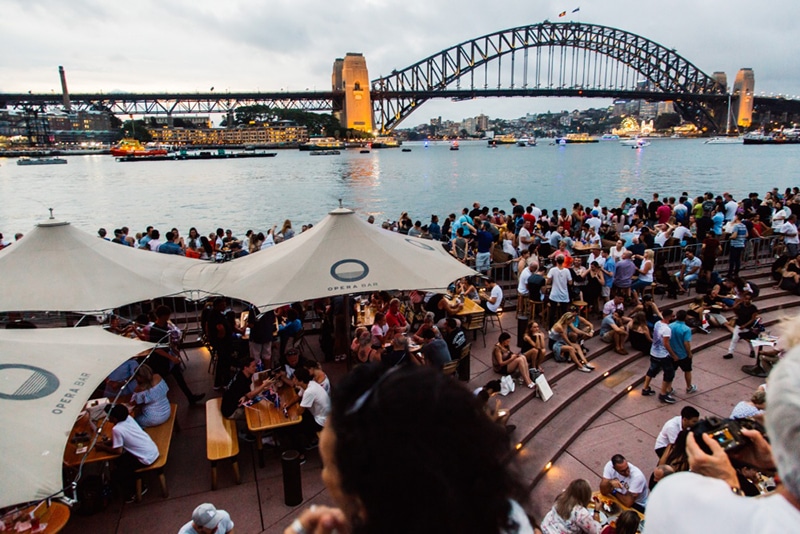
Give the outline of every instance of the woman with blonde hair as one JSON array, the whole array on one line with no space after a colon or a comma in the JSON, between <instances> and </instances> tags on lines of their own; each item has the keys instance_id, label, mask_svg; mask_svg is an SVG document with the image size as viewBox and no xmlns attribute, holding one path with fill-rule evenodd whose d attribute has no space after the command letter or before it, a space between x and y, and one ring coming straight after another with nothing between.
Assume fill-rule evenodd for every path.
<instances>
[{"instance_id":1,"label":"woman with blonde hair","mask_svg":"<svg viewBox=\"0 0 800 534\"><path fill-rule=\"evenodd\" d=\"M587 507L592 500L592 490L588 482L583 479L577 479L572 481L566 489L557 497L553 506L543 519L541 526L542 534L600 534L601 528L599 513L599 509L595 508L594 512L590 512Z\"/></svg>"},{"instance_id":2,"label":"woman with blonde hair","mask_svg":"<svg viewBox=\"0 0 800 534\"><path fill-rule=\"evenodd\" d=\"M638 292L652 285L654 281L654 251L651 249L646 249L643 255L635 255L634 258L642 259L640 267L635 269L638 274L638 278L631 286L631 291L632 289L634 297L638 302L639 296Z\"/></svg>"},{"instance_id":3,"label":"woman with blonde hair","mask_svg":"<svg viewBox=\"0 0 800 534\"><path fill-rule=\"evenodd\" d=\"M286 219L283 224L282 228L278 234L283 240L287 240L294 237L295 233L292 228L292 224L290 220Z\"/></svg>"},{"instance_id":4,"label":"woman with blonde hair","mask_svg":"<svg viewBox=\"0 0 800 534\"><path fill-rule=\"evenodd\" d=\"M574 312L567 312L561 316L551 329L549 333L549 338L553 343L553 347L554 359L559 362L563 362L567 361L567 357L573 361L580 371L585 372L590 372L595 368L589 365L581 348L578 342L571 341L569 337L569 323L578 315Z\"/></svg>"},{"instance_id":5,"label":"woman with blonde hair","mask_svg":"<svg viewBox=\"0 0 800 534\"><path fill-rule=\"evenodd\" d=\"M135 419L142 428L160 425L168 419L172 411L167 397L168 387L165 380L159 374L154 374L150 366L142 363L135 375L137 386L130 400L136 405L137 413Z\"/></svg>"}]
</instances>

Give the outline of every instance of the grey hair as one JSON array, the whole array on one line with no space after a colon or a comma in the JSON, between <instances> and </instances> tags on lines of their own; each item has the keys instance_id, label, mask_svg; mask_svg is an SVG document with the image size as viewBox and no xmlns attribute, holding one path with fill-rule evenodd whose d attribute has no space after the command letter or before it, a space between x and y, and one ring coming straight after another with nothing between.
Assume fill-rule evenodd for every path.
<instances>
[{"instance_id":1,"label":"grey hair","mask_svg":"<svg viewBox=\"0 0 800 534\"><path fill-rule=\"evenodd\" d=\"M435 316L434 312L428 311L425 314L424 319L426 320L430 319L432 322L435 318Z\"/></svg>"},{"instance_id":2,"label":"grey hair","mask_svg":"<svg viewBox=\"0 0 800 534\"><path fill-rule=\"evenodd\" d=\"M771 441L773 456L780 476L790 493L796 498L800 498L800 346L796 346L783 357L770 374L769 386L767 390L767 407L765 419L767 431Z\"/></svg>"}]
</instances>

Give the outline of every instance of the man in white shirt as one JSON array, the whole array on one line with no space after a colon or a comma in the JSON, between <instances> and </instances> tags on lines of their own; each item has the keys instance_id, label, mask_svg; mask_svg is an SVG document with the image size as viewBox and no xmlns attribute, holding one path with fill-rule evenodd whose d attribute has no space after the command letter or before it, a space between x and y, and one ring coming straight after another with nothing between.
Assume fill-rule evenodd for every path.
<instances>
[{"instance_id":1,"label":"man in white shirt","mask_svg":"<svg viewBox=\"0 0 800 534\"><path fill-rule=\"evenodd\" d=\"M640 469L627 461L621 454L615 454L609 462L605 465L600 485L600 492L606 496L614 496L624 505L644 513L648 498L649 491L646 478Z\"/></svg>"},{"instance_id":2,"label":"man in white shirt","mask_svg":"<svg viewBox=\"0 0 800 534\"><path fill-rule=\"evenodd\" d=\"M798 229L796 225L797 219L796 215L792 214L788 218L781 226L780 232L784 237L784 244L786 245L787 255L791 258L797 257L798 252L798 245L800 241L798 237Z\"/></svg>"},{"instance_id":3,"label":"man in white shirt","mask_svg":"<svg viewBox=\"0 0 800 534\"><path fill-rule=\"evenodd\" d=\"M551 268L547 274L547 283L550 288L549 298L550 302L550 309L549 318L550 326L562 316L568 309L571 302L569 291L569 287L572 283L572 277L569 269L564 267L565 261L564 255L556 255L556 266Z\"/></svg>"},{"instance_id":4,"label":"man in white shirt","mask_svg":"<svg viewBox=\"0 0 800 534\"><path fill-rule=\"evenodd\" d=\"M652 380L663 370L664 374L660 393L658 397L662 403L673 404L678 401L672 395L672 383L675 373L675 367L674 362L679 359L671 347L670 343L671 331L669 324L673 317L674 313L672 309L664 309L662 313L663 319L656 322L654 326L650 356L650 366L646 374L642 394L644 396L649 396L655 393L649 386Z\"/></svg>"},{"instance_id":5,"label":"man in white shirt","mask_svg":"<svg viewBox=\"0 0 800 534\"><path fill-rule=\"evenodd\" d=\"M290 429L292 446L295 450L300 451L304 450L304 444L315 445L317 432L321 431L331 410L330 396L321 385L317 383L305 367L300 366L295 371L296 384L302 389L299 398L285 406L286 409L299 402L301 408L306 409L303 413L301 422L296 429ZM305 456L301 454L301 463L305 462Z\"/></svg>"},{"instance_id":6,"label":"man in white shirt","mask_svg":"<svg viewBox=\"0 0 800 534\"><path fill-rule=\"evenodd\" d=\"M724 207L725 209L725 213L724 220L727 222L732 221L736 213L738 208L738 204L733 198L731 194L726 192L722 195L725 201Z\"/></svg>"},{"instance_id":7,"label":"man in white shirt","mask_svg":"<svg viewBox=\"0 0 800 534\"><path fill-rule=\"evenodd\" d=\"M528 250L530 246L533 242L531 231L531 221L525 221L519 232L519 240L518 250L521 254L523 250Z\"/></svg>"},{"instance_id":8,"label":"man in white shirt","mask_svg":"<svg viewBox=\"0 0 800 534\"><path fill-rule=\"evenodd\" d=\"M134 503L135 495L135 470L153 464L159 456L158 448L150 437L129 414L126 405L114 405L109 412L108 420L113 424L111 441L97 442L95 446L97 450L121 455L116 461L116 468L115 475L124 493L126 503Z\"/></svg>"},{"instance_id":9,"label":"man in white shirt","mask_svg":"<svg viewBox=\"0 0 800 534\"><path fill-rule=\"evenodd\" d=\"M490 312L496 314L502 303L503 299L503 292L501 287L491 278L486 279L486 286L489 291L488 293L483 290L479 292L479 296L485 309Z\"/></svg>"},{"instance_id":10,"label":"man in white shirt","mask_svg":"<svg viewBox=\"0 0 800 534\"><path fill-rule=\"evenodd\" d=\"M531 275L535 273L538 267L537 263L530 263L527 268L523 269L519 276L519 281L517 290L519 296L527 297L529 293L527 286L528 281Z\"/></svg>"},{"instance_id":11,"label":"man in white shirt","mask_svg":"<svg viewBox=\"0 0 800 534\"><path fill-rule=\"evenodd\" d=\"M234 524L229 515L225 510L217 510L214 505L209 503L204 503L195 508L192 515L192 520L184 525L177 534L228 534L233 533Z\"/></svg>"},{"instance_id":12,"label":"man in white shirt","mask_svg":"<svg viewBox=\"0 0 800 534\"><path fill-rule=\"evenodd\" d=\"M682 408L680 415L672 418L665 423L656 439L654 448L657 456L661 458L668 446L674 444L680 432L688 429L698 422L699 418L699 412L693 406L686 406Z\"/></svg>"}]
</instances>

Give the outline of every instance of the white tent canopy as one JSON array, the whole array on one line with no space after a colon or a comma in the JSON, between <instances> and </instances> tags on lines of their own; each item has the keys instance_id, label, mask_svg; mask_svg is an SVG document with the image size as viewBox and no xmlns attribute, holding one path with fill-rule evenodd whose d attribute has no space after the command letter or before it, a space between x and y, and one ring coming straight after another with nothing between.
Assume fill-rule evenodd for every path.
<instances>
[{"instance_id":1,"label":"white tent canopy","mask_svg":"<svg viewBox=\"0 0 800 534\"><path fill-rule=\"evenodd\" d=\"M417 290L444 291L450 283L459 278L477 273L448 254L439 243L384 230L361 219L352 210L341 208L334 210L316 226L278 245L229 263L197 265L188 272L183 287L237 298L268 308L299 301L338 295L385 290Z\"/></svg>"},{"instance_id":2,"label":"white tent canopy","mask_svg":"<svg viewBox=\"0 0 800 534\"><path fill-rule=\"evenodd\" d=\"M108 333L99 327L63 329L0 330L0 451L0 508L46 497L62 489L62 462L69 434L81 410L95 388L123 361L154 345Z\"/></svg>"},{"instance_id":3,"label":"white tent canopy","mask_svg":"<svg viewBox=\"0 0 800 534\"><path fill-rule=\"evenodd\" d=\"M171 255L148 253L98 238L67 224L52 219L39 225L22 239L0 251L0 273L2 273L3 289L0 293L0 311L76 311L89 312L106 310L131 303L182 292L182 280L185 272L196 264L196 260Z\"/></svg>"}]
</instances>

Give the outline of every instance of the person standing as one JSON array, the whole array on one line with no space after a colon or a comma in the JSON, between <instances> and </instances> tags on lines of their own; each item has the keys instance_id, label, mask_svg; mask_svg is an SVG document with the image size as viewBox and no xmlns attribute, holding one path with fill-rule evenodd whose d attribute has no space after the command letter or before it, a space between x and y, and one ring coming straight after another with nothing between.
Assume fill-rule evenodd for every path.
<instances>
[{"instance_id":1,"label":"person standing","mask_svg":"<svg viewBox=\"0 0 800 534\"><path fill-rule=\"evenodd\" d=\"M247 325L250 329L249 338L249 352L251 357L257 361L261 361L263 368L268 369L272 368L272 342L276 332L275 314L273 309L260 314L257 307L252 306L249 311L247 319Z\"/></svg>"},{"instance_id":2,"label":"person standing","mask_svg":"<svg viewBox=\"0 0 800 534\"><path fill-rule=\"evenodd\" d=\"M731 232L729 236L730 242L729 246L730 250L729 266L727 275L729 278L737 276L741 267L741 259L743 255L745 247L746 239L749 235L747 228L741 221L741 217L738 213L733 216Z\"/></svg>"},{"instance_id":3,"label":"person standing","mask_svg":"<svg viewBox=\"0 0 800 534\"><path fill-rule=\"evenodd\" d=\"M788 219L780 226L780 232L784 237L784 244L786 245L787 255L792 259L798 255L798 244L800 244L800 239L798 236L798 229L796 225L797 221L797 216L793 214L788 217Z\"/></svg>"},{"instance_id":4,"label":"person standing","mask_svg":"<svg viewBox=\"0 0 800 534\"><path fill-rule=\"evenodd\" d=\"M572 276L569 269L565 268L565 257L562 255L556 255L556 266L551 268L547 274L547 281L550 288L549 298L550 304L550 310L549 315L550 323L549 328L561 317L568 311L571 300L570 299L569 287L572 283Z\"/></svg>"},{"instance_id":5,"label":"person standing","mask_svg":"<svg viewBox=\"0 0 800 534\"><path fill-rule=\"evenodd\" d=\"M181 527L178 534L233 534L235 526L228 513L224 510L216 509L214 505L210 503L204 503L195 508L192 514L192 520Z\"/></svg>"},{"instance_id":6,"label":"person standing","mask_svg":"<svg viewBox=\"0 0 800 534\"><path fill-rule=\"evenodd\" d=\"M662 312L663 318L655 323L653 333L653 340L650 355L650 366L646 374L642 392L642 396L649 396L655 393L650 387L651 380L663 370L664 374L660 393L658 397L662 403L673 404L678 401L671 394L671 388L675 373L674 362L678 359L671 347L670 341L671 333L669 322L673 315L673 310L667 309Z\"/></svg>"},{"instance_id":7,"label":"person standing","mask_svg":"<svg viewBox=\"0 0 800 534\"><path fill-rule=\"evenodd\" d=\"M233 362L233 332L230 324L224 314L226 303L225 299L220 297L215 299L213 305L213 309L208 318L207 329L206 334L212 347L217 352L217 363L215 368L214 389L219 390L223 389L230 380L230 373Z\"/></svg>"},{"instance_id":8,"label":"person standing","mask_svg":"<svg viewBox=\"0 0 800 534\"><path fill-rule=\"evenodd\" d=\"M484 221L480 227L476 234L477 246L476 265L475 269L485 275L488 273L490 269L492 252L494 248L494 237L489 230L491 225L488 221Z\"/></svg>"},{"instance_id":9,"label":"person standing","mask_svg":"<svg viewBox=\"0 0 800 534\"><path fill-rule=\"evenodd\" d=\"M671 333L669 340L672 351L678 358L675 364L676 368L681 369L684 373L686 385L686 393L690 394L697 391L697 386L692 383L692 362L693 356L691 344L692 335L691 330L685 322L687 314L687 310L679 310L676 314L676 320L669 325Z\"/></svg>"}]
</instances>

